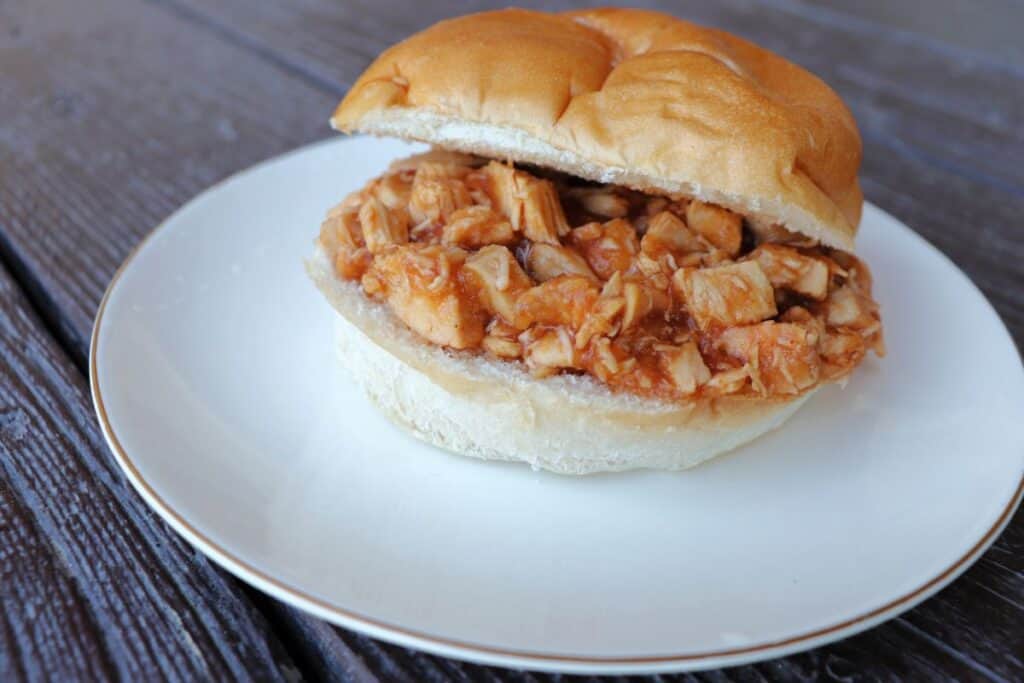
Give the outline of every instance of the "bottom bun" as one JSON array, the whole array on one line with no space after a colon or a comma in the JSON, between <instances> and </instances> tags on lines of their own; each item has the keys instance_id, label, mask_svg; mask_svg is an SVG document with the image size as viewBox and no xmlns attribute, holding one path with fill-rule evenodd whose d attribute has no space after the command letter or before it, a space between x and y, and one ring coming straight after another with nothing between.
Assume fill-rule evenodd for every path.
<instances>
[{"instance_id":1,"label":"bottom bun","mask_svg":"<svg viewBox=\"0 0 1024 683\"><path fill-rule=\"evenodd\" d=\"M725 396L685 402L658 401L612 391L589 376L559 375L537 380L519 363L494 360L482 355L441 349L419 339L383 305L367 299L357 283L337 279L327 257L320 248L306 264L310 276L340 315L336 328L341 362L374 403L393 421L425 442L459 454L488 459L525 462L535 467L569 475L647 468L677 470L689 468L739 446L783 424L814 391L787 399Z\"/></svg>"}]
</instances>

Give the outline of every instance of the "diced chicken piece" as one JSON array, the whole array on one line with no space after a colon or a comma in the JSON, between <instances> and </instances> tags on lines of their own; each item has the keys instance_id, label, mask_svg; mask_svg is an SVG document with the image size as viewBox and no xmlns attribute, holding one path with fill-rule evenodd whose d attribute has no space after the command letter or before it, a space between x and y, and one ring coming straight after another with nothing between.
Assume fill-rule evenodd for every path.
<instances>
[{"instance_id":1,"label":"diced chicken piece","mask_svg":"<svg viewBox=\"0 0 1024 683\"><path fill-rule=\"evenodd\" d=\"M641 252L637 257L635 263L637 273L650 283L652 287L664 292L668 291L670 287L670 276L677 269L672 264L662 261L660 262Z\"/></svg>"},{"instance_id":2,"label":"diced chicken piece","mask_svg":"<svg viewBox=\"0 0 1024 683\"><path fill-rule=\"evenodd\" d=\"M575 188L569 191L570 196L576 199L584 210L591 215L603 218L623 218L629 213L629 199L610 190L602 188Z\"/></svg>"},{"instance_id":3,"label":"diced chicken piece","mask_svg":"<svg viewBox=\"0 0 1024 683\"><path fill-rule=\"evenodd\" d=\"M488 194L491 198L495 209L509 220L515 230L520 231L523 227L522 204L522 189L519 175L513 167L492 160L481 172L487 182L485 186Z\"/></svg>"},{"instance_id":4,"label":"diced chicken piece","mask_svg":"<svg viewBox=\"0 0 1024 683\"><path fill-rule=\"evenodd\" d=\"M500 210L496 207L491 195L491 177L485 167L472 170L465 176L462 179L468 190L472 201L475 206L480 206L491 208L500 213Z\"/></svg>"},{"instance_id":5,"label":"diced chicken piece","mask_svg":"<svg viewBox=\"0 0 1024 683\"><path fill-rule=\"evenodd\" d=\"M615 219L603 224L591 223L571 231L571 241L581 252L592 270L603 280L608 280L616 271L627 271L632 265L639 250L639 244L635 230L627 220Z\"/></svg>"},{"instance_id":6,"label":"diced chicken piece","mask_svg":"<svg viewBox=\"0 0 1024 683\"><path fill-rule=\"evenodd\" d=\"M454 212L472 205L472 199L465 184L457 178L445 176L437 171L436 165L422 165L413 180L409 202L409 211L413 222L418 225L425 223L443 224L448 222Z\"/></svg>"},{"instance_id":7,"label":"diced chicken piece","mask_svg":"<svg viewBox=\"0 0 1024 683\"><path fill-rule=\"evenodd\" d=\"M824 373L828 379L834 379L847 373L859 364L868 350L862 335L849 332L840 332L838 333L826 333L821 344L821 353L824 363Z\"/></svg>"},{"instance_id":8,"label":"diced chicken piece","mask_svg":"<svg viewBox=\"0 0 1024 683\"><path fill-rule=\"evenodd\" d=\"M345 279L359 280L369 267L372 262L373 258L369 251L363 247L350 252L346 251L338 251L335 260L335 269L339 276Z\"/></svg>"},{"instance_id":9,"label":"diced chicken piece","mask_svg":"<svg viewBox=\"0 0 1024 683\"><path fill-rule=\"evenodd\" d=\"M658 387L671 392L672 387L665 375L664 371L653 358L647 358L645 362L638 362L637 357L628 357L619 361L619 371L606 380L609 385L621 390L642 395L649 395ZM613 342L612 349L616 346Z\"/></svg>"},{"instance_id":10,"label":"diced chicken piece","mask_svg":"<svg viewBox=\"0 0 1024 683\"><path fill-rule=\"evenodd\" d=\"M604 284L601 291L602 297L615 296L621 296L623 293L625 280L621 271L617 271Z\"/></svg>"},{"instance_id":11,"label":"diced chicken piece","mask_svg":"<svg viewBox=\"0 0 1024 683\"><path fill-rule=\"evenodd\" d=\"M444 225L441 240L444 244L452 244L469 249L477 249L492 244L507 245L516 241L516 234L508 220L486 207L478 206L472 206L455 211L451 216L448 223Z\"/></svg>"},{"instance_id":12,"label":"diced chicken piece","mask_svg":"<svg viewBox=\"0 0 1024 683\"><path fill-rule=\"evenodd\" d=\"M482 165L485 160L475 156L447 150L435 148L426 152L395 161L389 167L389 172L415 171L420 166L426 163L440 164L445 166L473 168Z\"/></svg>"},{"instance_id":13,"label":"diced chicken piece","mask_svg":"<svg viewBox=\"0 0 1024 683\"><path fill-rule=\"evenodd\" d=\"M793 306L778 317L778 321L796 324L807 330L809 334L808 341L813 345L817 345L825 337L825 325L824 320L814 315L808 310L801 306Z\"/></svg>"},{"instance_id":14,"label":"diced chicken piece","mask_svg":"<svg viewBox=\"0 0 1024 683\"><path fill-rule=\"evenodd\" d=\"M486 351L497 357L508 359L519 358L522 354L522 346L518 339L520 331L498 318L494 318L487 327L485 336L481 344Z\"/></svg>"},{"instance_id":15,"label":"diced chicken piece","mask_svg":"<svg viewBox=\"0 0 1024 683\"><path fill-rule=\"evenodd\" d=\"M843 271L847 280L852 284L855 285L857 290L866 294L870 294L872 288L873 280L870 270L864 262L854 255L849 253L836 250L831 250L829 254L831 258Z\"/></svg>"},{"instance_id":16,"label":"diced chicken piece","mask_svg":"<svg viewBox=\"0 0 1024 683\"><path fill-rule=\"evenodd\" d=\"M579 329L598 297L598 289L593 280L580 276L567 275L558 277L530 288L517 299L513 324L521 330L536 324L568 326L574 330Z\"/></svg>"},{"instance_id":17,"label":"diced chicken piece","mask_svg":"<svg viewBox=\"0 0 1024 683\"><path fill-rule=\"evenodd\" d=\"M621 272L616 272L605 285L598 299L591 309L576 335L576 349L583 349L596 337L613 337L633 327L651 313L667 311L672 301L666 292L651 287L647 282L624 281Z\"/></svg>"},{"instance_id":18,"label":"diced chicken piece","mask_svg":"<svg viewBox=\"0 0 1024 683\"><path fill-rule=\"evenodd\" d=\"M373 254L377 254L389 247L407 243L409 239L409 215L404 209L388 209L383 202L375 197L368 197L359 210L359 219L367 248Z\"/></svg>"},{"instance_id":19,"label":"diced chicken piece","mask_svg":"<svg viewBox=\"0 0 1024 683\"><path fill-rule=\"evenodd\" d=\"M742 219L740 215L721 207L696 200L691 200L686 209L686 221L688 226L716 247L724 251L732 258L738 254L742 243Z\"/></svg>"},{"instance_id":20,"label":"diced chicken piece","mask_svg":"<svg viewBox=\"0 0 1024 683\"><path fill-rule=\"evenodd\" d=\"M696 253L691 253L675 259L679 269L690 269L703 267L707 266L712 267L715 265L722 265L720 264L705 264L705 258L706 254Z\"/></svg>"},{"instance_id":21,"label":"diced chicken piece","mask_svg":"<svg viewBox=\"0 0 1024 683\"><path fill-rule=\"evenodd\" d=\"M365 247L362 231L358 221L357 210L353 205L343 210L331 212L321 226L320 242L326 253L333 256L335 270L341 278L354 280L361 279L373 258Z\"/></svg>"},{"instance_id":22,"label":"diced chicken piece","mask_svg":"<svg viewBox=\"0 0 1024 683\"><path fill-rule=\"evenodd\" d=\"M648 197L641 195L643 206L642 212L632 218L635 227L638 234L645 235L654 217L662 213L667 212L678 218L684 215L688 200L683 199L673 200L663 197ZM702 248L708 248L706 242Z\"/></svg>"},{"instance_id":23,"label":"diced chicken piece","mask_svg":"<svg viewBox=\"0 0 1024 683\"><path fill-rule=\"evenodd\" d=\"M366 271L362 276L360 280L364 293L370 298L376 300L386 298L386 283L382 280L374 269L368 267Z\"/></svg>"},{"instance_id":24,"label":"diced chicken piece","mask_svg":"<svg viewBox=\"0 0 1024 683\"><path fill-rule=\"evenodd\" d=\"M522 348L518 341L512 340L496 336L488 335L484 337L481 345L486 351L497 357L507 359L515 359L520 357L522 353Z\"/></svg>"},{"instance_id":25,"label":"diced chicken piece","mask_svg":"<svg viewBox=\"0 0 1024 683\"><path fill-rule=\"evenodd\" d=\"M624 357L620 360L619 356L621 352L617 353L608 337L601 337L594 341L587 364L588 369L602 381L607 383L624 369L623 364ZM579 333L577 339L576 347L579 351L581 347L578 342Z\"/></svg>"},{"instance_id":26,"label":"diced chicken piece","mask_svg":"<svg viewBox=\"0 0 1024 683\"><path fill-rule=\"evenodd\" d=\"M474 302L475 298L465 293L457 276L466 255L462 250L447 247L404 245L378 255L367 275L378 281L381 292L396 315L413 330L434 344L460 349L476 347L484 337L483 314Z\"/></svg>"},{"instance_id":27,"label":"diced chicken piece","mask_svg":"<svg viewBox=\"0 0 1024 683\"><path fill-rule=\"evenodd\" d=\"M875 309L874 303L868 298L856 291L853 287L848 285L835 290L828 299L826 321L829 326L836 327L846 327L855 329L866 328L877 322L873 314Z\"/></svg>"},{"instance_id":28,"label":"diced chicken piece","mask_svg":"<svg viewBox=\"0 0 1024 683\"><path fill-rule=\"evenodd\" d=\"M488 325L486 331L488 335L500 337L513 340L517 340L521 334L521 331L509 323L498 318L494 318Z\"/></svg>"},{"instance_id":29,"label":"diced chicken piece","mask_svg":"<svg viewBox=\"0 0 1024 683\"><path fill-rule=\"evenodd\" d=\"M521 294L529 289L532 283L521 268L511 252L505 246L491 245L484 248L468 257L463 268L463 276L466 281L478 295L481 305L488 311L510 322L514 320L516 301Z\"/></svg>"},{"instance_id":30,"label":"diced chicken piece","mask_svg":"<svg viewBox=\"0 0 1024 683\"><path fill-rule=\"evenodd\" d=\"M569 227L553 184L549 181L533 177L529 174L497 162L492 162L484 169L490 178L489 193L497 209L508 218L513 227L532 241L557 245L560 236L568 233Z\"/></svg>"},{"instance_id":31,"label":"diced chicken piece","mask_svg":"<svg viewBox=\"0 0 1024 683\"><path fill-rule=\"evenodd\" d=\"M683 255L698 252L703 252L709 250L709 245L688 228L686 224L672 212L662 211L651 218L648 223L647 230L641 242L641 248L644 253L651 258L657 260L667 255L671 255L674 259Z\"/></svg>"},{"instance_id":32,"label":"diced chicken piece","mask_svg":"<svg viewBox=\"0 0 1024 683\"><path fill-rule=\"evenodd\" d=\"M757 261L773 286L790 290L818 301L824 300L828 291L829 269L826 263L818 259L802 254L793 248L774 244L763 244L750 253L750 258Z\"/></svg>"},{"instance_id":33,"label":"diced chicken piece","mask_svg":"<svg viewBox=\"0 0 1024 683\"><path fill-rule=\"evenodd\" d=\"M817 241L805 235L791 231L778 224L764 225L759 224L755 221L749 221L750 228L758 243L773 243L786 245L794 247L812 247L817 246Z\"/></svg>"},{"instance_id":34,"label":"diced chicken piece","mask_svg":"<svg viewBox=\"0 0 1024 683\"><path fill-rule=\"evenodd\" d=\"M352 207L343 211L331 212L321 226L320 240L324 247L329 252L342 248L352 251L365 245L362 229L358 220L358 211L356 207Z\"/></svg>"},{"instance_id":35,"label":"diced chicken piece","mask_svg":"<svg viewBox=\"0 0 1024 683\"><path fill-rule=\"evenodd\" d=\"M591 309L585 320L579 328L575 340L576 348L582 350L595 338L616 336L621 331L621 318L626 309L626 301L621 288L617 291L609 291L607 286Z\"/></svg>"},{"instance_id":36,"label":"diced chicken piece","mask_svg":"<svg viewBox=\"0 0 1024 683\"><path fill-rule=\"evenodd\" d=\"M551 374L560 369L575 368L579 367L579 361L578 354L573 345L570 333L563 327L559 327L554 330L545 332L528 343L526 347L524 357L528 366L535 375L546 376Z\"/></svg>"},{"instance_id":37,"label":"diced chicken piece","mask_svg":"<svg viewBox=\"0 0 1024 683\"><path fill-rule=\"evenodd\" d=\"M872 276L867 266L855 256L845 252L831 251L830 255L846 274L847 285L834 291L826 303L827 313L826 320L829 325L835 327L845 327L857 332L865 341L867 347L880 357L887 353L877 304L871 296Z\"/></svg>"},{"instance_id":38,"label":"diced chicken piece","mask_svg":"<svg viewBox=\"0 0 1024 683\"><path fill-rule=\"evenodd\" d=\"M777 312L772 286L755 260L740 263L703 269L679 269L673 276L673 285L686 303L687 310L702 330L706 330L715 325L726 327L755 323L775 316Z\"/></svg>"},{"instance_id":39,"label":"diced chicken piece","mask_svg":"<svg viewBox=\"0 0 1024 683\"><path fill-rule=\"evenodd\" d=\"M565 217L561 203L553 184L546 180L531 178L526 187L523 196L523 212L524 222L523 233L527 238L536 243L559 244L559 237L569 233L569 226Z\"/></svg>"},{"instance_id":40,"label":"diced chicken piece","mask_svg":"<svg viewBox=\"0 0 1024 683\"><path fill-rule=\"evenodd\" d=\"M705 393L715 395L728 395L738 392L745 387L750 378L750 372L748 366L744 366L714 373L710 379L704 386Z\"/></svg>"},{"instance_id":41,"label":"diced chicken piece","mask_svg":"<svg viewBox=\"0 0 1024 683\"><path fill-rule=\"evenodd\" d=\"M596 280L596 277L582 256L571 248L541 243L533 243L526 252L526 262L527 270L534 279L540 282L546 281L562 275L578 275Z\"/></svg>"},{"instance_id":42,"label":"diced chicken piece","mask_svg":"<svg viewBox=\"0 0 1024 683\"><path fill-rule=\"evenodd\" d=\"M679 392L683 394L691 394L711 379L711 373L704 361L696 344L691 341L677 347L663 346L658 349L664 368Z\"/></svg>"},{"instance_id":43,"label":"diced chicken piece","mask_svg":"<svg viewBox=\"0 0 1024 683\"><path fill-rule=\"evenodd\" d=\"M408 204L412 184L406 180L398 173L390 173L380 178L371 184L371 193L378 199L390 210L405 208Z\"/></svg>"},{"instance_id":44,"label":"diced chicken piece","mask_svg":"<svg viewBox=\"0 0 1024 683\"><path fill-rule=\"evenodd\" d=\"M699 255L700 259L700 266L706 268L732 264L733 261L726 252L717 248L712 248L709 252ZM688 255L691 256L698 256L696 255Z\"/></svg>"},{"instance_id":45,"label":"diced chicken piece","mask_svg":"<svg viewBox=\"0 0 1024 683\"><path fill-rule=\"evenodd\" d=\"M745 363L755 390L764 395L777 394L796 394L814 385L820 377L820 360L816 349L807 330L796 324L765 322L755 325L731 328L724 331L718 339L717 346L727 354Z\"/></svg>"},{"instance_id":46,"label":"diced chicken piece","mask_svg":"<svg viewBox=\"0 0 1024 683\"><path fill-rule=\"evenodd\" d=\"M630 281L623 284L622 294L625 304L622 320L622 329L629 329L641 321L649 314L656 312L662 312L668 309L671 303L669 296L664 292L639 282Z\"/></svg>"}]
</instances>

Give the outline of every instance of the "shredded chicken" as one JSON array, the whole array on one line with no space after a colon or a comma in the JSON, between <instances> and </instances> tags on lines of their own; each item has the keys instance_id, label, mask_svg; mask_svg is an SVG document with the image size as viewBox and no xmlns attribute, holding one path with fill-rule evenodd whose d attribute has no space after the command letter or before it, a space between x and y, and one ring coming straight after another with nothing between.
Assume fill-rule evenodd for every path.
<instances>
[{"instance_id":1,"label":"shredded chicken","mask_svg":"<svg viewBox=\"0 0 1024 683\"><path fill-rule=\"evenodd\" d=\"M349 279L361 279L372 261L372 256L366 247L362 229L358 217L358 206L349 206L330 213L321 227L320 239L329 253L333 253L335 269L342 278Z\"/></svg>"},{"instance_id":2,"label":"shredded chicken","mask_svg":"<svg viewBox=\"0 0 1024 683\"><path fill-rule=\"evenodd\" d=\"M726 327L757 322L776 316L777 312L772 285L755 260L701 269L684 268L677 270L673 277L673 283L684 299L689 313L701 328L706 330L714 326Z\"/></svg>"},{"instance_id":3,"label":"shredded chicken","mask_svg":"<svg viewBox=\"0 0 1024 683\"><path fill-rule=\"evenodd\" d=\"M375 258L370 271L375 279L382 285L380 292L398 317L412 329L433 343L458 349L472 348L478 345L484 336L483 318L479 309L461 288L457 275L467 256L463 250L436 246L406 245L391 250Z\"/></svg>"},{"instance_id":4,"label":"shredded chicken","mask_svg":"<svg viewBox=\"0 0 1024 683\"><path fill-rule=\"evenodd\" d=\"M678 264L687 255L708 251L708 243L693 232L681 218L669 211L662 211L649 219L646 232L641 242L641 248L646 255L656 260L669 256Z\"/></svg>"},{"instance_id":5,"label":"shredded chicken","mask_svg":"<svg viewBox=\"0 0 1024 683\"><path fill-rule=\"evenodd\" d=\"M546 376L560 369L578 368L578 355L572 343L570 334L563 326L544 332L535 338L527 341L524 358L535 375Z\"/></svg>"},{"instance_id":6,"label":"shredded chicken","mask_svg":"<svg viewBox=\"0 0 1024 683\"><path fill-rule=\"evenodd\" d=\"M526 251L526 266L531 276L540 283L562 275L579 275L596 280L598 279L585 260L579 253L568 247L541 243L529 245Z\"/></svg>"},{"instance_id":7,"label":"shredded chicken","mask_svg":"<svg viewBox=\"0 0 1024 683\"><path fill-rule=\"evenodd\" d=\"M719 346L725 353L743 362L750 377L753 389L760 394L796 394L814 385L818 380L820 369L819 356L806 329L794 324L769 322L754 325L729 328L720 335Z\"/></svg>"},{"instance_id":8,"label":"shredded chicken","mask_svg":"<svg viewBox=\"0 0 1024 683\"><path fill-rule=\"evenodd\" d=\"M504 246L490 245L469 256L465 263L463 270L465 280L473 285L473 289L478 292L479 301L486 310L508 322L515 320L516 303L522 294L528 290L532 284L509 250Z\"/></svg>"},{"instance_id":9,"label":"shredded chicken","mask_svg":"<svg viewBox=\"0 0 1024 683\"><path fill-rule=\"evenodd\" d=\"M582 325L598 296L598 288L592 279L579 276L567 275L558 277L535 286L520 295L516 303L514 323L517 328L524 329L537 325L546 326L559 325L568 326L575 330Z\"/></svg>"},{"instance_id":10,"label":"shredded chicken","mask_svg":"<svg viewBox=\"0 0 1024 683\"><path fill-rule=\"evenodd\" d=\"M659 349L666 366L666 369L677 389L684 394L691 394L711 379L711 373L704 361L696 344L692 341L678 347L667 346Z\"/></svg>"},{"instance_id":11,"label":"shredded chicken","mask_svg":"<svg viewBox=\"0 0 1024 683\"><path fill-rule=\"evenodd\" d=\"M636 231L628 221L621 219L614 219L604 224L592 223L571 230L570 243L578 249L594 273L604 280L610 279L616 271L626 271L632 266L634 258L639 251L639 244Z\"/></svg>"},{"instance_id":12,"label":"shredded chicken","mask_svg":"<svg viewBox=\"0 0 1024 683\"><path fill-rule=\"evenodd\" d=\"M448 222L443 226L441 239L443 243L456 245L468 249L479 249L493 244L510 245L518 239L509 221L489 208L481 206L471 206L457 210L451 214Z\"/></svg>"},{"instance_id":13,"label":"shredded chicken","mask_svg":"<svg viewBox=\"0 0 1024 683\"><path fill-rule=\"evenodd\" d=\"M566 372L589 374L615 390L670 400L722 396L792 396L848 374L871 351L884 355L881 322L868 268L852 255L826 247L777 225L754 225L728 209L693 199L650 196L619 187L586 184L563 175L545 173L542 177L510 164L436 150L394 163L388 171L330 211L320 230L320 242L332 258L338 277L359 282L367 296L385 302L400 320L431 343L524 364L536 377Z\"/></svg>"},{"instance_id":14,"label":"shredded chicken","mask_svg":"<svg viewBox=\"0 0 1024 683\"><path fill-rule=\"evenodd\" d=\"M525 237L534 242L559 245L559 238L567 233L569 229L562 206L552 183L497 162L491 162L485 169L489 182L487 189L496 207L506 216L517 231L522 231Z\"/></svg>"},{"instance_id":15,"label":"shredded chicken","mask_svg":"<svg viewBox=\"0 0 1024 683\"><path fill-rule=\"evenodd\" d=\"M492 355L506 360L519 358L522 354L522 346L518 339L520 331L499 318L494 318L486 330L486 335L481 343L482 348Z\"/></svg>"},{"instance_id":16,"label":"shredded chicken","mask_svg":"<svg viewBox=\"0 0 1024 683\"><path fill-rule=\"evenodd\" d=\"M447 223L455 212L471 205L472 201L468 188L455 171L460 167L437 163L424 163L416 170L411 189L409 204L409 213L416 225L425 223L442 224Z\"/></svg>"},{"instance_id":17,"label":"shredded chicken","mask_svg":"<svg viewBox=\"0 0 1024 683\"><path fill-rule=\"evenodd\" d=\"M739 215L721 207L694 200L689 203L686 209L686 221L689 226L714 246L723 251L731 257L735 257L739 253L742 242L742 220Z\"/></svg>"},{"instance_id":18,"label":"shredded chicken","mask_svg":"<svg viewBox=\"0 0 1024 683\"><path fill-rule=\"evenodd\" d=\"M819 301L824 300L828 292L829 266L822 260L804 255L792 247L772 244L762 244L748 256L759 264L773 286L790 290Z\"/></svg>"}]
</instances>

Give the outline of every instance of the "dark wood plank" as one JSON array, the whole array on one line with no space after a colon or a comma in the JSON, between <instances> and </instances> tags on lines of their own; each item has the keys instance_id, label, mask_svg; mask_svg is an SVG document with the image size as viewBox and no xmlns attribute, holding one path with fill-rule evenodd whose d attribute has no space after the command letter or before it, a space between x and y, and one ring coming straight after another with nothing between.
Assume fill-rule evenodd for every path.
<instances>
[{"instance_id":1,"label":"dark wood plank","mask_svg":"<svg viewBox=\"0 0 1024 683\"><path fill-rule=\"evenodd\" d=\"M297 670L264 619L237 586L162 523L130 489L109 454L95 424L85 380L46 331L6 272L0 270L0 586L4 598L0 615L0 680L99 680L116 677L123 680L292 679Z\"/></svg>"},{"instance_id":2,"label":"dark wood plank","mask_svg":"<svg viewBox=\"0 0 1024 683\"><path fill-rule=\"evenodd\" d=\"M91 0L87 3L69 3L58 0L12 0L4 3L7 35L0 41L0 248L49 321L64 334L78 362L84 360L95 309L113 271L138 240L185 200L233 171L328 134L324 120L336 97L288 76L285 72L161 9L138 0Z\"/></svg>"},{"instance_id":3,"label":"dark wood plank","mask_svg":"<svg viewBox=\"0 0 1024 683\"><path fill-rule=\"evenodd\" d=\"M829 13L851 22L866 22L885 25L893 29L906 32L918 40L940 44L945 50L970 52L975 57L978 53L992 60L1024 67L1024 46L1021 42L1018 27L1024 24L1024 6L1015 0L973 0L970 4L955 0L930 0L926 13L918 3L895 3L884 0L870 0L854 3L843 0L796 0L813 7L815 11Z\"/></svg>"},{"instance_id":4,"label":"dark wood plank","mask_svg":"<svg viewBox=\"0 0 1024 683\"><path fill-rule=\"evenodd\" d=\"M83 368L93 313L112 271L140 237L183 200L222 175L313 137L315 125L300 126L288 106L319 95L300 84L290 91L272 67L208 38L198 41L191 27L155 8L130 1L77 6L59 2L7 2L0 6L0 225L0 252L30 289L33 301L71 345L75 362ZM129 680L250 679L296 678L299 673L239 584L216 569L152 515L116 470L96 430L85 380L33 321L5 277L3 310L13 317L3 335L0 437L4 482L4 591L17 589L21 608L5 611L0 673L94 680L112 673ZM202 77L212 63L223 69L212 83ZM261 105L264 97L278 105L276 116Z\"/></svg>"}]
</instances>

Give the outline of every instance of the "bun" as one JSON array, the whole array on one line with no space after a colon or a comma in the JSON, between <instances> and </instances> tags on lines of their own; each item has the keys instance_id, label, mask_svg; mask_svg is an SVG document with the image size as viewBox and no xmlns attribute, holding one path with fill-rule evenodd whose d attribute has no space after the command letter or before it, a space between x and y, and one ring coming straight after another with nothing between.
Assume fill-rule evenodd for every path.
<instances>
[{"instance_id":1,"label":"bun","mask_svg":"<svg viewBox=\"0 0 1024 683\"><path fill-rule=\"evenodd\" d=\"M358 283L338 279L325 252L319 247L307 264L307 272L340 315L336 326L341 360L354 380L390 419L424 441L450 451L479 458L527 462L534 467L565 474L583 474L644 468L685 469L732 449L778 427L799 408L811 393L783 400L724 397L684 403L670 403L613 393L590 377L566 375L535 379L517 363L490 360L484 356L447 351L419 339L384 306L364 296Z\"/></svg>"},{"instance_id":2,"label":"bun","mask_svg":"<svg viewBox=\"0 0 1024 683\"><path fill-rule=\"evenodd\" d=\"M545 166L595 181L628 186L649 193L693 197L735 210L758 224L778 224L851 252L863 201L857 177L862 145L852 116L835 92L809 72L744 40L654 12L624 9L600 9L557 14L512 9L464 16L435 25L384 52L359 79L331 118L336 129L413 139L456 150Z\"/></svg>"}]
</instances>

